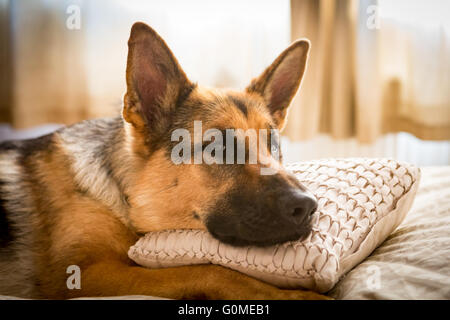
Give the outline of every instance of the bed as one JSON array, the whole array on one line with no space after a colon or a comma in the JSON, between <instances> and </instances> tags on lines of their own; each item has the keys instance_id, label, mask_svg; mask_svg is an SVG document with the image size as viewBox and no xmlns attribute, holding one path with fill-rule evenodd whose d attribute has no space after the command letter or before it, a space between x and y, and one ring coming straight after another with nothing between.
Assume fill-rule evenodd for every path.
<instances>
[{"instance_id":1,"label":"bed","mask_svg":"<svg viewBox=\"0 0 450 320\"><path fill-rule=\"evenodd\" d=\"M450 166L421 168L422 176L418 192L412 208L402 223L393 234L364 261L344 276L328 294L336 299L450 299ZM28 131L23 134L11 131L8 127L0 127L0 140L26 138L38 135L54 130L57 126L50 126L41 127L34 131ZM110 297L116 299L160 299L157 297L135 296ZM0 299L14 299L15 297L0 296Z\"/></svg>"}]
</instances>

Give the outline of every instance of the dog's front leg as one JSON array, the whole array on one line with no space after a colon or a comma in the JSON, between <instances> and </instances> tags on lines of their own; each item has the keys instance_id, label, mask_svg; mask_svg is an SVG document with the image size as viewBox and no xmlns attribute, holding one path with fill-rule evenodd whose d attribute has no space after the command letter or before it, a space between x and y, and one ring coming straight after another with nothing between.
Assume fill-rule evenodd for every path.
<instances>
[{"instance_id":1,"label":"dog's front leg","mask_svg":"<svg viewBox=\"0 0 450 320\"><path fill-rule=\"evenodd\" d=\"M264 283L240 273L223 267L212 265L200 265L158 269L147 269L142 267L129 265L113 261L107 261L89 266L82 273L80 290L70 292L70 296L83 296L87 297L104 296L137 295L146 295L178 299L313 299L328 299L327 297L310 291L292 290L282 290Z\"/></svg>"}]
</instances>

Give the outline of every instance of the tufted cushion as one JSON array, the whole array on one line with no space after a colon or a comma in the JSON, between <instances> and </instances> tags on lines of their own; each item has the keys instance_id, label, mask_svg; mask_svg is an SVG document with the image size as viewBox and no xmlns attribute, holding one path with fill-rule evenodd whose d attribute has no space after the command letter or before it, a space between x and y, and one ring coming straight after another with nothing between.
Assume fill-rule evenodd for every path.
<instances>
[{"instance_id":1,"label":"tufted cushion","mask_svg":"<svg viewBox=\"0 0 450 320\"><path fill-rule=\"evenodd\" d=\"M411 206L419 183L420 170L408 164L388 159L329 159L292 164L285 167L296 174L297 178L315 195L318 201L318 210L313 216L313 228L311 233L304 241L294 241L264 248L250 246L238 248L220 242L205 231L197 230L172 230L145 234L129 251L129 257L140 265L153 268L210 263L222 265L284 288L297 288L301 287L321 292L327 292L336 284L343 275L363 260L388 237L404 218Z\"/></svg>"}]
</instances>

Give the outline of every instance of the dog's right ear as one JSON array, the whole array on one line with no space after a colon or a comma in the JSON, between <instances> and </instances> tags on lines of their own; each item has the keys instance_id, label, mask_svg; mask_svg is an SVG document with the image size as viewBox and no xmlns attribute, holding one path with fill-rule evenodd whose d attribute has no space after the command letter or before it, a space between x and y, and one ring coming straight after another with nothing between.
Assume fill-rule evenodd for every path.
<instances>
[{"instance_id":1,"label":"dog's right ear","mask_svg":"<svg viewBox=\"0 0 450 320\"><path fill-rule=\"evenodd\" d=\"M152 130L164 130L170 114L174 110L179 99L189 93L193 86L184 73L171 51L163 40L154 30L144 23L136 22L132 27L128 45L129 49L128 54L126 77L127 91L124 101L123 116L124 120L132 124L135 128Z\"/></svg>"}]
</instances>

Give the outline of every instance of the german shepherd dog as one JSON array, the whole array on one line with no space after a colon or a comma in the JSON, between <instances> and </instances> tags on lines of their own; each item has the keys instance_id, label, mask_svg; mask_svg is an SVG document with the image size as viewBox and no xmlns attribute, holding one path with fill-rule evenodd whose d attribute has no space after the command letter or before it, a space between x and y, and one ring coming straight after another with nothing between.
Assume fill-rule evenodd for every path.
<instances>
[{"instance_id":1,"label":"german shepherd dog","mask_svg":"<svg viewBox=\"0 0 450 320\"><path fill-rule=\"evenodd\" d=\"M309 291L280 289L235 271L215 265L198 265L158 269L149 269L138 266L128 258L127 251L143 233L167 229L204 229L220 240L235 245L270 245L304 237L311 232L310 216L316 207L316 202L294 176L284 170L280 162L268 153L270 165L279 168L274 175L260 175L259 170L263 164L206 165L174 164L170 156L174 144L170 134L177 128L192 130L194 120L202 121L203 128L281 129L284 125L289 104L298 88L305 69L309 47L308 40L298 40L291 45L257 78L243 92L207 89L190 82L168 47L156 32L144 23L133 24L130 34L126 76L127 89L121 116L109 119L87 120L35 139L0 143L0 294L34 298L61 299L80 297L146 295L180 299L322 299L327 297ZM81 289L69 289L67 285L67 267L75 264L81 271Z\"/></svg>"}]
</instances>

